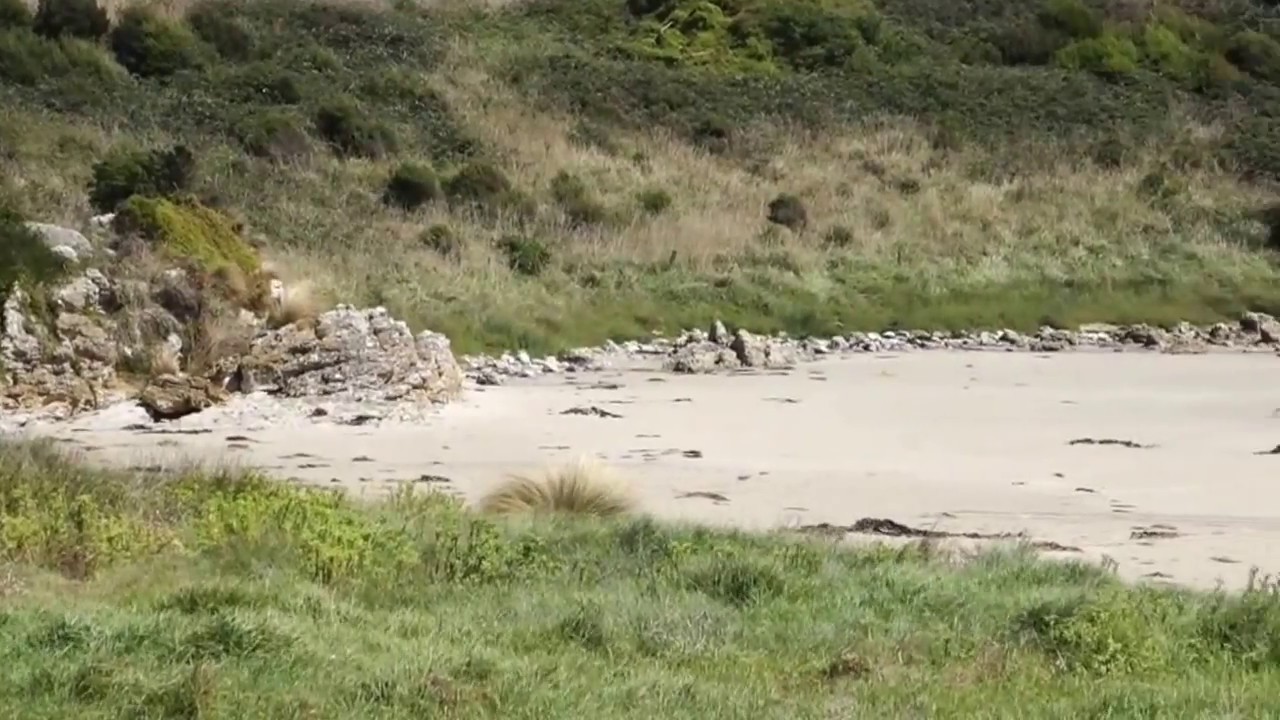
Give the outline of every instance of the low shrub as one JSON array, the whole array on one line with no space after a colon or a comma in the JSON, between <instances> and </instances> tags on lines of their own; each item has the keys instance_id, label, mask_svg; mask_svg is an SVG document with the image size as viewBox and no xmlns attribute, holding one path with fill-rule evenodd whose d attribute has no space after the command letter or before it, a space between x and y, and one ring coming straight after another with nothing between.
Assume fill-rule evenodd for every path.
<instances>
[{"instance_id":1,"label":"low shrub","mask_svg":"<svg viewBox=\"0 0 1280 720\"><path fill-rule=\"evenodd\" d=\"M1132 74L1138 70L1140 59L1140 51L1131 39L1115 34L1105 34L1099 37L1080 40L1070 44L1055 53L1054 60L1057 65L1068 70L1082 70L1106 77L1112 77Z\"/></svg>"},{"instance_id":2,"label":"low shrub","mask_svg":"<svg viewBox=\"0 0 1280 720\"><path fill-rule=\"evenodd\" d=\"M1280 202L1276 202L1265 208L1261 213L1261 218L1266 228L1267 233L1266 242L1266 246L1270 249L1276 251L1280 251Z\"/></svg>"},{"instance_id":3,"label":"low shrub","mask_svg":"<svg viewBox=\"0 0 1280 720\"><path fill-rule=\"evenodd\" d=\"M1075 596L1041 603L1025 610L1017 620L1017 627L1045 652L1061 670L1096 675L1143 673L1159 669L1174 655L1168 646L1170 639L1152 632L1155 628L1168 626L1168 620L1178 609L1175 596L1146 589L1126 593L1113 590L1089 597Z\"/></svg>"},{"instance_id":4,"label":"low shrub","mask_svg":"<svg viewBox=\"0 0 1280 720\"><path fill-rule=\"evenodd\" d=\"M245 19L236 16L234 7L229 3L212 0L206 0L197 4L188 11L186 19L196 36L213 48L220 57L234 61L245 61L253 57L256 47L255 38Z\"/></svg>"},{"instance_id":5,"label":"low shrub","mask_svg":"<svg viewBox=\"0 0 1280 720\"><path fill-rule=\"evenodd\" d=\"M444 258L454 261L461 259L463 247L462 239L447 225L435 224L425 229L420 236L420 242L427 247Z\"/></svg>"},{"instance_id":6,"label":"low shrub","mask_svg":"<svg viewBox=\"0 0 1280 720\"><path fill-rule=\"evenodd\" d=\"M1038 12L1038 19L1041 25L1047 29L1060 32L1071 38L1078 39L1095 38L1103 33L1103 17L1100 13L1087 5L1081 0L1047 0Z\"/></svg>"},{"instance_id":7,"label":"low shrub","mask_svg":"<svg viewBox=\"0 0 1280 720\"><path fill-rule=\"evenodd\" d=\"M607 219L608 213L605 207L594 199L583 181L575 175L566 171L561 171L551 180L551 191L553 198L572 225L582 226L602 223Z\"/></svg>"},{"instance_id":8,"label":"low shrub","mask_svg":"<svg viewBox=\"0 0 1280 720\"><path fill-rule=\"evenodd\" d=\"M12 28L30 28L33 23L34 17L24 0L0 0L0 30Z\"/></svg>"},{"instance_id":9,"label":"low shrub","mask_svg":"<svg viewBox=\"0 0 1280 720\"><path fill-rule=\"evenodd\" d=\"M793 231L801 231L808 223L808 215L806 207L802 200L797 196L785 193L779 195L769 203L767 211L767 218L769 222L786 227Z\"/></svg>"},{"instance_id":10,"label":"low shrub","mask_svg":"<svg viewBox=\"0 0 1280 720\"><path fill-rule=\"evenodd\" d=\"M63 276L66 263L61 257L52 252L38 234L27 227L18 212L0 206L0 303L6 298L16 284L26 281L35 284L47 284Z\"/></svg>"},{"instance_id":11,"label":"low shrub","mask_svg":"<svg viewBox=\"0 0 1280 720\"><path fill-rule=\"evenodd\" d=\"M395 133L389 126L374 119L351 98L339 98L325 103L317 110L315 118L317 132L339 156L376 158L395 151L398 145Z\"/></svg>"},{"instance_id":12,"label":"low shrub","mask_svg":"<svg viewBox=\"0 0 1280 720\"><path fill-rule=\"evenodd\" d=\"M32 25L33 29L39 34L49 38L74 37L92 40L97 40L106 36L110 30L110 23L106 10L94 0L40 0Z\"/></svg>"},{"instance_id":13,"label":"low shrub","mask_svg":"<svg viewBox=\"0 0 1280 720\"><path fill-rule=\"evenodd\" d=\"M252 155L277 161L285 161L304 157L310 154L312 147L311 140L304 128L303 123L297 116L287 111L270 109L249 116L240 122L235 130L237 138L246 151Z\"/></svg>"},{"instance_id":14,"label":"low shrub","mask_svg":"<svg viewBox=\"0 0 1280 720\"><path fill-rule=\"evenodd\" d=\"M241 278L257 278L262 267L256 251L238 232L235 223L231 218L188 197L166 198L134 196L122 206L114 221L118 232L141 237L162 253L191 262L210 277L233 270L241 274Z\"/></svg>"},{"instance_id":15,"label":"low shrub","mask_svg":"<svg viewBox=\"0 0 1280 720\"><path fill-rule=\"evenodd\" d=\"M505 257L509 268L517 274L528 276L540 276L551 264L551 251L540 239L517 235L508 235L499 240L498 247Z\"/></svg>"},{"instance_id":16,"label":"low shrub","mask_svg":"<svg viewBox=\"0 0 1280 720\"><path fill-rule=\"evenodd\" d=\"M673 203L673 199L670 193L665 190L658 188L654 188L641 191L637 194L637 201L641 209L646 213L650 215L657 215L662 213L669 209Z\"/></svg>"},{"instance_id":17,"label":"low shrub","mask_svg":"<svg viewBox=\"0 0 1280 720\"><path fill-rule=\"evenodd\" d=\"M1280 83L1280 41L1266 34L1254 31L1244 31L1232 37L1226 52L1226 58L1236 66L1253 76L1275 83Z\"/></svg>"},{"instance_id":18,"label":"low shrub","mask_svg":"<svg viewBox=\"0 0 1280 720\"><path fill-rule=\"evenodd\" d=\"M203 61L203 47L195 34L180 22L160 15L142 6L134 6L126 9L121 15L116 26L110 33L110 45L120 64L137 76L147 78L168 76L183 70L198 67Z\"/></svg>"},{"instance_id":19,"label":"low shrub","mask_svg":"<svg viewBox=\"0 0 1280 720\"><path fill-rule=\"evenodd\" d=\"M297 74L280 66L267 62L252 62L235 68L221 78L220 84L226 87L230 94L244 102L280 105L293 105L302 101L303 95L301 80Z\"/></svg>"},{"instance_id":20,"label":"low shrub","mask_svg":"<svg viewBox=\"0 0 1280 720\"><path fill-rule=\"evenodd\" d=\"M851 247L855 241L855 236L851 229L846 226L841 225L837 225L828 229L823 236L823 245L829 248L836 249L843 249Z\"/></svg>"},{"instance_id":21,"label":"low shrub","mask_svg":"<svg viewBox=\"0 0 1280 720\"><path fill-rule=\"evenodd\" d=\"M383 203L396 206L404 210L412 210L438 199L442 193L439 179L431 167L417 163L407 162L398 166L388 181L383 194Z\"/></svg>"},{"instance_id":22,"label":"low shrub","mask_svg":"<svg viewBox=\"0 0 1280 720\"><path fill-rule=\"evenodd\" d=\"M95 43L72 37L51 40L22 29L0 30L0 79L19 85L37 86L47 82L61 80L90 83L97 87L110 89L128 80L128 75L105 50Z\"/></svg>"},{"instance_id":23,"label":"low shrub","mask_svg":"<svg viewBox=\"0 0 1280 720\"><path fill-rule=\"evenodd\" d=\"M133 195L166 196L188 191L194 182L197 162L191 152L182 144L166 149L146 150L123 147L117 148L93 166L89 194L90 204L99 212L111 212Z\"/></svg>"},{"instance_id":24,"label":"low shrub","mask_svg":"<svg viewBox=\"0 0 1280 720\"><path fill-rule=\"evenodd\" d=\"M464 165L444 182L443 191L452 207L488 213L509 213L520 218L529 217L536 213L536 204L528 197L515 188L502 170L492 163L482 160L475 160Z\"/></svg>"}]
</instances>

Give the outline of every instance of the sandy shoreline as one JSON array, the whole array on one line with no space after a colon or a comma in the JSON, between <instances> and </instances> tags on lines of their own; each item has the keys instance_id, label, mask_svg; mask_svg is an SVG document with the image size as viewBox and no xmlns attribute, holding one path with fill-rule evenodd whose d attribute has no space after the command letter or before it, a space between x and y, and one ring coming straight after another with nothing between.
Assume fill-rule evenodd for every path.
<instances>
[{"instance_id":1,"label":"sandy shoreline","mask_svg":"<svg viewBox=\"0 0 1280 720\"><path fill-rule=\"evenodd\" d=\"M1064 555L1112 559L1122 576L1203 587L1241 587L1253 566L1280 572L1280 455L1264 454L1280 443L1280 393L1270 392L1280 360L1273 354L1019 353L938 351L887 355L852 355L804 364L788 372L682 377L644 368L522 380L494 388L469 388L465 399L418 421L339 425L340 413L310 420L301 414L256 421L251 400L146 431L126 428L146 418L123 406L64 423L28 426L27 433L54 436L93 459L120 464L146 464L186 457L244 462L302 482L344 487L359 495L377 495L403 482L431 483L473 499L508 474L591 455L605 461L634 487L644 511L663 517L758 529L826 523L844 526L866 517L887 518L912 527L971 533L1025 532L1029 538L1080 549ZM1076 443L1083 439L1128 441L1145 447Z\"/></svg>"}]
</instances>

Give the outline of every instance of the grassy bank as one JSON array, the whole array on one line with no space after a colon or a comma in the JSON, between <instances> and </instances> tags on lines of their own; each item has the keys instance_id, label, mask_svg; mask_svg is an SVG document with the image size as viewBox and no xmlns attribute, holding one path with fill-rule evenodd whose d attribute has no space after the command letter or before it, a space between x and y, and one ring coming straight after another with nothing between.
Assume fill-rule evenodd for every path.
<instances>
[{"instance_id":1,"label":"grassy bank","mask_svg":"<svg viewBox=\"0 0 1280 720\"><path fill-rule=\"evenodd\" d=\"M974 5L961 14L931 0L899 6L770 0L715 4L539 0L523 3L374 4L203 1L150 13L114 8L108 34L57 38L37 21L9 20L0 33L0 151L7 165L0 193L28 217L74 224L110 207L90 207L94 166L125 148L190 147L197 163L186 190L248 222L288 281L311 283L332 300L384 304L415 326L445 330L462 350L521 347L540 350L702 324L717 316L760 330L829 331L908 326L1035 326L1041 322L1219 320L1245 309L1280 310L1273 224L1280 165L1280 50L1272 6L1247 0L1127 9L1072 0Z\"/></svg>"},{"instance_id":2,"label":"grassy bank","mask_svg":"<svg viewBox=\"0 0 1280 720\"><path fill-rule=\"evenodd\" d=\"M1280 710L1280 605L1268 587L1223 597L1125 586L1100 570L1007 552L960 560L923 547L851 550L800 537L747 535L660 524L634 515L612 520L481 516L439 496L404 493L383 505L368 506L243 475L194 471L170 476L110 474L76 465L43 446L0 446L0 711L12 718L646 717L760 717L819 718L880 713L937 717L1118 716L1265 716Z\"/></svg>"}]
</instances>

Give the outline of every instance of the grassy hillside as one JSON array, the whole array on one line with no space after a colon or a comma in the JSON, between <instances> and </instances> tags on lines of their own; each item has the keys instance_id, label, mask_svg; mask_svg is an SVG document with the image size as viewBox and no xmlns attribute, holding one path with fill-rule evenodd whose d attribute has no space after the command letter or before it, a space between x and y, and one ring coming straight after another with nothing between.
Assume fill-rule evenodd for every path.
<instances>
[{"instance_id":1,"label":"grassy hillside","mask_svg":"<svg viewBox=\"0 0 1280 720\"><path fill-rule=\"evenodd\" d=\"M0 450L0 711L6 718L577 718L1084 717L1266 717L1280 710L1280 606L1272 589L1260 586L1243 595L1215 596L1126 586L1099 570L1007 552L960 560L919 545L901 549L842 549L816 538L747 535L663 525L641 517L509 519L478 515L440 496L402 492L386 504L367 506L249 476L195 471L175 476L112 474L81 467L41 446L5 444Z\"/></svg>"},{"instance_id":2,"label":"grassy hillside","mask_svg":"<svg viewBox=\"0 0 1280 720\"><path fill-rule=\"evenodd\" d=\"M1247 309L1278 310L1276 185L1280 169L1280 9L1264 0L1192 2L1021 1L619 0L413 3L207 0L154 7L114 5L93 23L88 0L54 0L34 16L21 0L0 0L0 195L28 217L76 224L136 193L191 192L247 221L288 279L311 282L332 299L386 305L413 324L446 331L462 350L519 346L539 350L706 323L715 316L762 331L823 332L892 326L1033 326L1091 321L1210 321ZM165 183L142 177L163 170L138 158L179 144L191 149L195 170Z\"/></svg>"}]
</instances>

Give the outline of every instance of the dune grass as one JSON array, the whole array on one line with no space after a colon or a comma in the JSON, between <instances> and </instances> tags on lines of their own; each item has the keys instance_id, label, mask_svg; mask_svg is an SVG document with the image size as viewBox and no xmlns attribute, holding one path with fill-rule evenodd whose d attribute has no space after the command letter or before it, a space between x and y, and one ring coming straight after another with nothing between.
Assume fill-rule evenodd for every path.
<instances>
[{"instance_id":1,"label":"dune grass","mask_svg":"<svg viewBox=\"0 0 1280 720\"><path fill-rule=\"evenodd\" d=\"M473 513L445 497L404 492L381 504L367 505L230 471L199 470L142 476L93 470L42 445L4 443L0 453L0 712L8 718L419 718L423 716L529 718L825 718L869 715L951 717L1265 717L1280 710L1280 601L1266 585L1231 597L1125 585L1095 567L1039 560L1011 549L961 559L921 545L851 549L797 536L748 534L666 525L633 514L606 519L559 515L500 520Z\"/></svg>"},{"instance_id":2,"label":"dune grass","mask_svg":"<svg viewBox=\"0 0 1280 720\"><path fill-rule=\"evenodd\" d=\"M576 516L610 517L625 514L634 509L635 501L626 488L602 466L583 458L576 463L544 472L541 476L519 475L509 478L481 499L479 507L483 512L502 515L537 514L566 514Z\"/></svg>"}]
</instances>

